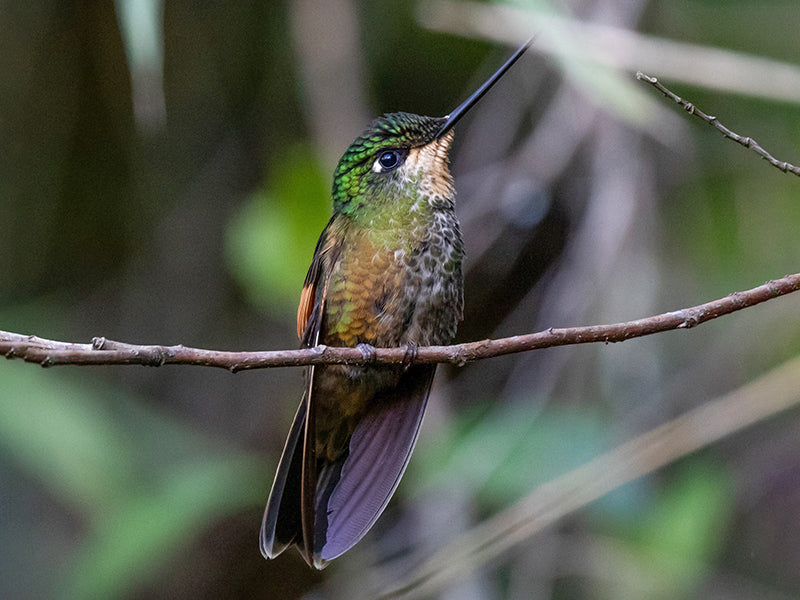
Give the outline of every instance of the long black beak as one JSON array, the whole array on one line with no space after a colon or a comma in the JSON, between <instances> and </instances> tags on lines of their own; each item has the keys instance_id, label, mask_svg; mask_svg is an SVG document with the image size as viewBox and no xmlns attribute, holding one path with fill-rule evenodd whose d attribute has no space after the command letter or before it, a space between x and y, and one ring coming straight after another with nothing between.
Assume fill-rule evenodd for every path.
<instances>
[{"instance_id":1,"label":"long black beak","mask_svg":"<svg viewBox=\"0 0 800 600\"><path fill-rule=\"evenodd\" d=\"M485 94L510 68L532 44L533 37L515 51L515 52L502 66L469 97L453 111L445 117L446 120L437 134L436 139L443 137L467 111L479 101Z\"/></svg>"}]
</instances>

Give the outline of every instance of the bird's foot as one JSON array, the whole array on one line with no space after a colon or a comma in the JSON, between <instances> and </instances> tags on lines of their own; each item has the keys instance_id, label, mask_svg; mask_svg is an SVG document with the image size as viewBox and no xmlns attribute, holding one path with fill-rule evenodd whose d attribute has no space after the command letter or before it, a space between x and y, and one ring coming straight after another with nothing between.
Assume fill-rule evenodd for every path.
<instances>
[{"instance_id":1,"label":"bird's foot","mask_svg":"<svg viewBox=\"0 0 800 600\"><path fill-rule=\"evenodd\" d=\"M376 351L375 347L369 344L365 343L360 343L355 347L358 348L367 364L376 362Z\"/></svg>"},{"instance_id":2,"label":"bird's foot","mask_svg":"<svg viewBox=\"0 0 800 600\"><path fill-rule=\"evenodd\" d=\"M403 366L406 371L415 363L418 356L419 350L419 345L415 342L410 342L406 344L404 357L402 362Z\"/></svg>"}]
</instances>

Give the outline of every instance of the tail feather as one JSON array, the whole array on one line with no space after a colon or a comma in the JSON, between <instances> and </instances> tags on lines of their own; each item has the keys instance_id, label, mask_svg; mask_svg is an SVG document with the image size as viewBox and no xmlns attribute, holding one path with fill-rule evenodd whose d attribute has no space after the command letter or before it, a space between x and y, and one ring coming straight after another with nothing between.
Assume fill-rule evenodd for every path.
<instances>
[{"instance_id":1,"label":"tail feather","mask_svg":"<svg viewBox=\"0 0 800 600\"><path fill-rule=\"evenodd\" d=\"M283 452L262 523L260 542L262 554L268 558L274 558L290 545L296 544L304 559L313 567L321 569L331 560L341 555L362 539L383 512L397 487L406 468L417 439L436 365L417 365L405 372L397 386L377 394L371 403L369 411L357 425L349 442L349 450L335 462L316 460L306 437L314 434L314 419L308 420L309 403L305 395L298 409Z\"/></svg>"},{"instance_id":2,"label":"tail feather","mask_svg":"<svg viewBox=\"0 0 800 600\"><path fill-rule=\"evenodd\" d=\"M325 531L324 541L317 536L314 546L314 562L321 565L341 555L362 539L385 509L405 470L416 442L435 368L426 365L414 367L404 374L399 385L376 396L372 403L372 408L356 427L349 444L349 453L342 464L339 477L328 498L320 497L317 502L316 529Z\"/></svg>"},{"instance_id":3,"label":"tail feather","mask_svg":"<svg viewBox=\"0 0 800 600\"><path fill-rule=\"evenodd\" d=\"M299 541L302 533L300 502L301 495L302 437L304 433L307 409L307 403L304 396L294 418L278 467L262 522L260 534L260 543L261 553L267 558L275 558L290 545Z\"/></svg>"}]
</instances>

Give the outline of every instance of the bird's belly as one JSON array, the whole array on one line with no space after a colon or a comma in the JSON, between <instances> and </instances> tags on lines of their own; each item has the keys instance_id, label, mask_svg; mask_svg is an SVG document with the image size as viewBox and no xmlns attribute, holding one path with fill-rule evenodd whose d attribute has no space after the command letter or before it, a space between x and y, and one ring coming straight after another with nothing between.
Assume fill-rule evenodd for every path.
<instances>
[{"instance_id":1,"label":"bird's belly","mask_svg":"<svg viewBox=\"0 0 800 600\"><path fill-rule=\"evenodd\" d=\"M462 251L460 236L441 236L434 232L425 241L412 245L407 249L375 248L367 242L343 260L331 277L326 304L326 321L321 342L330 345L354 346L363 343L378 347L391 347L407 344L427 345L449 343L455 335L457 325L462 315L463 302L461 264Z\"/></svg>"}]
</instances>

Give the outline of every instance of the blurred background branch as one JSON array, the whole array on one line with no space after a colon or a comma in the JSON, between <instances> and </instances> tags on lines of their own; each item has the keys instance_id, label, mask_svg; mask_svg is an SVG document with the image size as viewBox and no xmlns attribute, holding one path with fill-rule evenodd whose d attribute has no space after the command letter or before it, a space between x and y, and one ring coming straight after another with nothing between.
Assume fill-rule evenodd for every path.
<instances>
[{"instance_id":1,"label":"blurred background branch","mask_svg":"<svg viewBox=\"0 0 800 600\"><path fill-rule=\"evenodd\" d=\"M557 5L544 2L479 3L470 1L458 2L451 0L424 0L418 4L417 14L420 23L432 29L472 37L479 37L512 45L531 31L537 32L535 49L552 57L568 70L601 67L622 71L657 71L663 77L728 93L732 92L792 103L800 103L800 67L794 64L712 46L682 42L640 32L603 21L569 17ZM576 85L597 84L581 71L574 71ZM605 105L607 98L601 94L596 98ZM625 84L621 89L627 94L632 90ZM624 94L607 89L607 93Z\"/></svg>"},{"instance_id":2,"label":"blurred background branch","mask_svg":"<svg viewBox=\"0 0 800 600\"><path fill-rule=\"evenodd\" d=\"M433 556L425 558L422 567L405 578L370 591L364 598L394 598L415 599L431 597L445 588L453 581L493 561L563 517L629 482L708 446L727 436L795 406L800 403L800 358L796 358L721 398L709 401L683 415L637 437L542 485L515 504L454 539Z\"/></svg>"}]
</instances>

